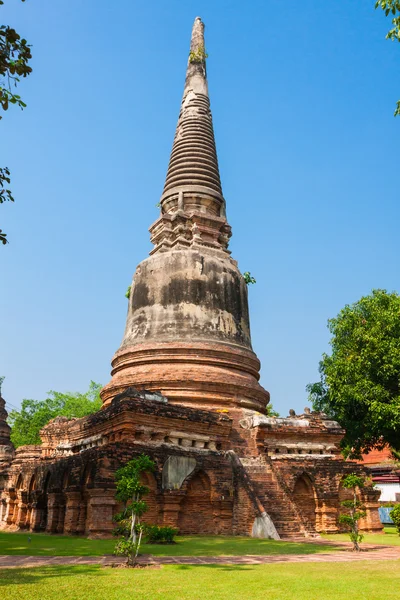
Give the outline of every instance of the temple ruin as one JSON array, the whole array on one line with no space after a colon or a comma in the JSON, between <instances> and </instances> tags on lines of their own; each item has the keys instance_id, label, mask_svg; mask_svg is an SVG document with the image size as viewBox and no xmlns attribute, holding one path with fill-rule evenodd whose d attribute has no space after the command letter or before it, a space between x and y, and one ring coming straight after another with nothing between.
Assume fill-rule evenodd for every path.
<instances>
[{"instance_id":1,"label":"temple ruin","mask_svg":"<svg viewBox=\"0 0 400 600\"><path fill-rule=\"evenodd\" d=\"M14 452L10 439L3 399L0 399L0 528L95 536L109 536L114 528L113 515L121 509L115 498L114 470L136 455L146 453L156 462L156 470L144 479L149 488L147 522L172 525L183 534L235 534L274 538L337 532L340 501L347 496L340 483L347 473L365 471L359 464L343 460L339 447L344 431L325 415L305 409L304 414L280 418L267 416L269 394L259 383L260 364L251 344L246 282L228 248L230 232L219 172L207 83L204 25L197 17L193 27L183 98L164 189L160 201L160 216L150 228L153 251L136 269L131 288L125 334L112 362L112 379L101 391L103 406L98 413L79 419L56 418L41 430L42 445L20 447ZM382 531L378 515L378 492L368 485L361 492L367 514L360 527L367 531Z\"/></svg>"}]
</instances>

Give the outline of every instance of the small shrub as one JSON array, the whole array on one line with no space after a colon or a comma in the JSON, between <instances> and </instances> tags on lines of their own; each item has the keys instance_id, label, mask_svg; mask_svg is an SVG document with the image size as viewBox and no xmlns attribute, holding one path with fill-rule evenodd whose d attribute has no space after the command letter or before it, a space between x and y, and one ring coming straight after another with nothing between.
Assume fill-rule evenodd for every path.
<instances>
[{"instance_id":1,"label":"small shrub","mask_svg":"<svg viewBox=\"0 0 400 600\"><path fill-rule=\"evenodd\" d=\"M147 543L155 544L162 543L171 544L175 542L174 539L178 532L178 529L168 526L146 525L144 534L146 538Z\"/></svg>"},{"instance_id":2,"label":"small shrub","mask_svg":"<svg viewBox=\"0 0 400 600\"><path fill-rule=\"evenodd\" d=\"M143 454L131 460L124 466L120 468L115 472L116 487L116 499L123 503L125 506L122 512L114 516L114 521L118 524L113 534L122 536L115 548L114 553L118 555L123 555L127 557L127 566L135 566L142 538L145 528L145 524L141 522L141 518L148 509L148 506L142 498L150 492L149 488L141 483L140 478L141 474L154 471L155 463L146 455Z\"/></svg>"},{"instance_id":3,"label":"small shrub","mask_svg":"<svg viewBox=\"0 0 400 600\"><path fill-rule=\"evenodd\" d=\"M345 477L342 482L343 487L352 491L353 497L351 500L346 500L340 503L342 506L347 509L348 513L341 513L339 516L339 522L345 525L349 528L349 536L353 546L354 551L360 551L360 544L362 541L364 536L359 533L358 521L362 518L366 516L365 507L357 498L357 488L361 489L365 486L366 479L357 475L355 472Z\"/></svg>"},{"instance_id":4,"label":"small shrub","mask_svg":"<svg viewBox=\"0 0 400 600\"><path fill-rule=\"evenodd\" d=\"M390 513L390 516L395 526L397 531L400 536L400 504L397 504Z\"/></svg>"}]
</instances>

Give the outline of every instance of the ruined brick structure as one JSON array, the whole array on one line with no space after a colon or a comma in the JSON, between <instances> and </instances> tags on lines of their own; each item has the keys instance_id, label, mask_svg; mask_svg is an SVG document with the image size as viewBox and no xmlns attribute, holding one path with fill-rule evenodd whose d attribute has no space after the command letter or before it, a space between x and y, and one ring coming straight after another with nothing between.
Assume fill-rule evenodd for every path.
<instances>
[{"instance_id":1,"label":"ruined brick structure","mask_svg":"<svg viewBox=\"0 0 400 600\"><path fill-rule=\"evenodd\" d=\"M1 385L4 378L0 378L0 500L1 498L1 493L7 486L9 470L12 461L14 457L14 447L10 440L10 428L6 421L8 416L8 414L5 408L5 401L2 397L1 392ZM0 502L0 528L3 521L4 523L5 513L5 505Z\"/></svg>"},{"instance_id":2,"label":"ruined brick structure","mask_svg":"<svg viewBox=\"0 0 400 600\"><path fill-rule=\"evenodd\" d=\"M112 380L102 390L103 407L98 413L82 419L55 418L41 431L42 445L17 448L13 461L11 448L3 482L1 527L96 536L109 535L113 528L112 516L120 509L115 499L114 470L134 456L144 452L154 459L157 470L144 478L150 489L147 522L174 525L183 533L235 534L274 537L337 531L340 502L346 495L340 484L344 474L364 469L355 463L343 461L338 448L344 431L324 415L307 411L303 415L280 418L267 417L268 392L258 384L260 364L251 345L246 283L227 247L231 231L228 225L218 166L207 86L203 22L198 17L194 24L183 98L158 219L149 229L154 247L149 257L138 266L132 282L126 328L122 344L112 360ZM378 492L367 486L362 492L368 513L361 526L370 531L381 531L377 508Z\"/></svg>"}]
</instances>

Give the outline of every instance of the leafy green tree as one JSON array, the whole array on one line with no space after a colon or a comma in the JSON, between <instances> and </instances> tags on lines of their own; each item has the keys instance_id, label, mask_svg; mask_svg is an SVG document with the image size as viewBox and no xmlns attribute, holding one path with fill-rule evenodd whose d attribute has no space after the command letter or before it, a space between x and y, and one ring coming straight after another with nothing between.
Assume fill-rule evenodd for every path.
<instances>
[{"instance_id":1,"label":"leafy green tree","mask_svg":"<svg viewBox=\"0 0 400 600\"><path fill-rule=\"evenodd\" d=\"M115 474L116 486L116 498L125 505L123 511L115 516L114 519L119 525L115 532L122 535L115 548L115 554L126 556L128 565L133 567L136 561L145 527L145 523L141 523L141 518L148 509L147 503L143 499L149 492L149 488L141 483L140 478L142 473L154 471L155 465L153 461L146 455L142 454L136 458L131 460L123 467L117 470Z\"/></svg>"},{"instance_id":2,"label":"leafy green tree","mask_svg":"<svg viewBox=\"0 0 400 600\"><path fill-rule=\"evenodd\" d=\"M345 305L336 318L328 320L328 327L332 335L331 343L332 351L330 356L324 354L319 365L320 381L306 386L314 409L323 411L341 424L347 430L341 445L345 454L357 457L375 447L381 449L387 444L395 450L400 450L400 296L396 293L389 293L384 290L373 290L371 295L363 297L357 302L351 305Z\"/></svg>"},{"instance_id":3,"label":"leafy green tree","mask_svg":"<svg viewBox=\"0 0 400 600\"><path fill-rule=\"evenodd\" d=\"M392 18L392 23L393 27L387 32L386 38L392 41L396 41L400 42L400 0L377 0L375 4L375 8L381 8L384 12L386 17L391 16ZM395 111L394 116L400 116L400 99L397 103Z\"/></svg>"},{"instance_id":4,"label":"leafy green tree","mask_svg":"<svg viewBox=\"0 0 400 600\"><path fill-rule=\"evenodd\" d=\"M346 513L341 513L339 517L339 522L347 526L350 531L349 533L350 539L353 543L353 551L360 551L360 544L364 536L359 533L359 528L358 523L360 519L366 516L365 508L362 503L357 497L357 491L365 486L365 479L353 473L345 477L342 482L344 488L352 490L353 494L353 499L342 501L341 505L347 509Z\"/></svg>"},{"instance_id":5,"label":"leafy green tree","mask_svg":"<svg viewBox=\"0 0 400 600\"><path fill-rule=\"evenodd\" d=\"M50 391L46 399L39 401L27 399L23 399L20 411L12 410L9 416L8 421L11 428L11 440L15 447L30 444L41 444L39 432L50 420L58 416L64 416L69 418L76 417L80 418L95 412L101 408L101 401L99 393L101 389L102 385L91 381L87 392L83 394L79 393L65 393Z\"/></svg>"},{"instance_id":6,"label":"leafy green tree","mask_svg":"<svg viewBox=\"0 0 400 600\"><path fill-rule=\"evenodd\" d=\"M3 24L0 28L0 106L4 111L8 110L10 104L19 106L22 110L26 105L19 95L15 94L15 88L21 77L25 77L30 74L32 70L28 63L31 58L31 52L30 47L25 39L21 38L19 34L12 28ZM0 204L8 201L15 202L9 186L11 181L9 167L0 168ZM7 243L7 234L0 229L0 241L3 245ZM4 4L4 0L0 0L0 5Z\"/></svg>"},{"instance_id":7,"label":"leafy green tree","mask_svg":"<svg viewBox=\"0 0 400 600\"><path fill-rule=\"evenodd\" d=\"M390 516L392 520L395 525L396 529L400 536L400 504L397 504L390 513Z\"/></svg>"}]
</instances>

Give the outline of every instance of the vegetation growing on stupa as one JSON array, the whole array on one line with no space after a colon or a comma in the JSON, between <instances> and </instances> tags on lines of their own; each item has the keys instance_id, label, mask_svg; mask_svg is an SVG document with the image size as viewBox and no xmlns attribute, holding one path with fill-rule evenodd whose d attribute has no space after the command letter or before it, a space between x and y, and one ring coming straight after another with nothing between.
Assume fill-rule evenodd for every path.
<instances>
[{"instance_id":1,"label":"vegetation growing on stupa","mask_svg":"<svg viewBox=\"0 0 400 600\"><path fill-rule=\"evenodd\" d=\"M206 59L208 58L208 54L206 52L205 47L201 46L195 51L191 51L189 54L189 62L192 63L198 63L202 62Z\"/></svg>"}]
</instances>

